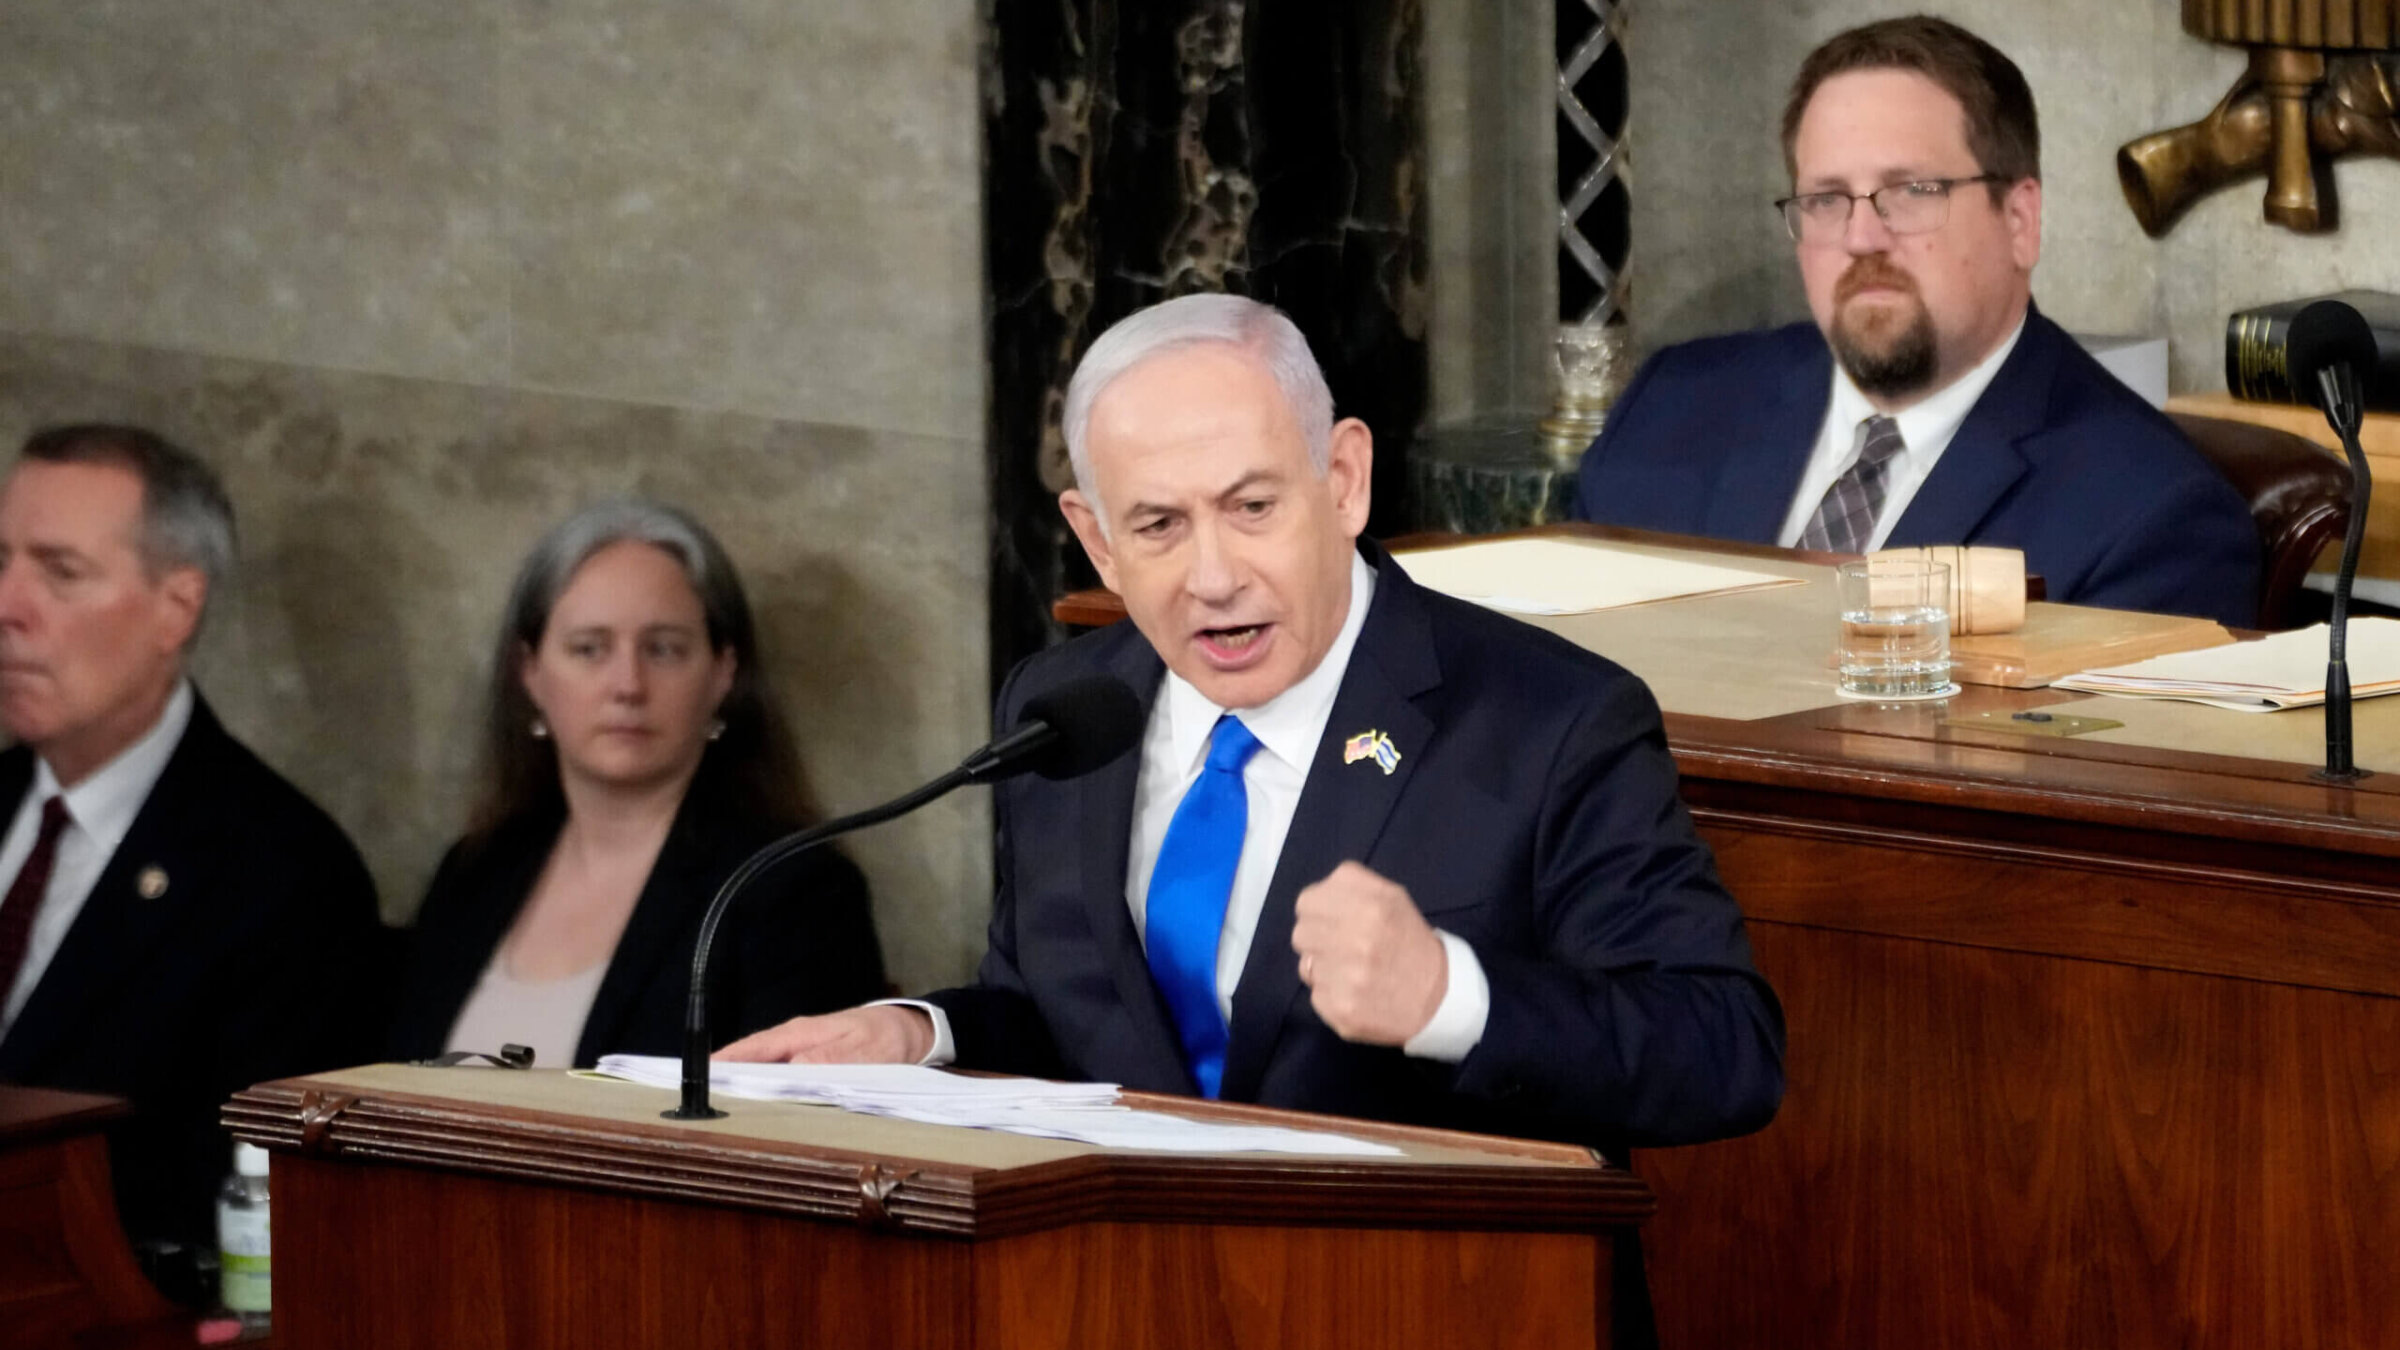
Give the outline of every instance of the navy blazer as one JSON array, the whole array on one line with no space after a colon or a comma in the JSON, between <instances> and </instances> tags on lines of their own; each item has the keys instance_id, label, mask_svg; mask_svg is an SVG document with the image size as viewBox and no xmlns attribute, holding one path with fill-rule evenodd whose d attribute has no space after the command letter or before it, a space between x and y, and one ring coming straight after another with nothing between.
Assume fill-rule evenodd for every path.
<instances>
[{"instance_id":1,"label":"navy blazer","mask_svg":"<svg viewBox=\"0 0 2400 1350\"><path fill-rule=\"evenodd\" d=\"M1783 1090L1781 1009L1752 963L1740 916L1681 803L1659 713L1645 685L1612 663L1530 626L1424 590L1370 543L1379 583L1297 808L1234 999L1222 1096L1304 1110L1581 1142L1607 1148L1695 1142L1755 1130L1773 1115ZM1196 1090L1130 919L1125 881L1139 753L1136 749L1078 781L1014 780L998 788L999 878L988 951L974 985L931 996L948 1013L963 1066L1120 1082L1134 1088L1189 1094ZM1472 945L1491 982L1491 1007L1481 1042L1455 1067L1339 1039L1313 1011L1290 946L1296 894L1350 859L1404 886L1430 922ZM1011 725L1029 698L1070 678L1106 671L1154 701L1165 666L1130 622L1033 656L1012 673L999 699L999 725ZM1371 759L1344 763L1344 739L1371 729L1387 735L1401 757L1388 774Z\"/></svg>"},{"instance_id":2,"label":"navy blazer","mask_svg":"<svg viewBox=\"0 0 2400 1350\"><path fill-rule=\"evenodd\" d=\"M2053 600L2113 608L2196 615L2247 628L2256 622L2261 542L2244 500L2160 412L2151 408L2047 318L2029 309L2023 335L1887 538L1888 547L1974 543L2019 548ZM1833 373L1831 350L1812 323L1706 339L1667 348L1646 362L1581 460L1575 512L1580 519L1740 541L1775 544L1826 414Z\"/></svg>"},{"instance_id":3,"label":"navy blazer","mask_svg":"<svg viewBox=\"0 0 2400 1350\"><path fill-rule=\"evenodd\" d=\"M726 913L713 952L709 1010L711 1038L716 1047L798 1015L835 1011L886 993L866 882L853 863L832 847L818 847L788 860L760 878ZM573 1067L590 1067L605 1053L681 1055L692 959L704 911L728 875L759 848L787 831L729 808L702 783L687 793L612 955L578 1038ZM564 826L563 809L520 818L450 849L430 885L412 931L388 1044L395 1058L412 1059L439 1055L468 997L529 896ZM491 1054L500 1046L469 1046Z\"/></svg>"},{"instance_id":4,"label":"navy blazer","mask_svg":"<svg viewBox=\"0 0 2400 1350\"><path fill-rule=\"evenodd\" d=\"M113 1186L129 1237L215 1246L213 1199L230 1167L231 1143L217 1119L228 1096L261 1081L372 1061L381 1014L380 929L372 883L352 843L331 818L225 731L205 702L196 698L190 724L0 1048L0 1081L122 1095L132 1100L136 1115L111 1135ZM30 786L34 757L20 745L0 755L0 804L14 811Z\"/></svg>"}]
</instances>

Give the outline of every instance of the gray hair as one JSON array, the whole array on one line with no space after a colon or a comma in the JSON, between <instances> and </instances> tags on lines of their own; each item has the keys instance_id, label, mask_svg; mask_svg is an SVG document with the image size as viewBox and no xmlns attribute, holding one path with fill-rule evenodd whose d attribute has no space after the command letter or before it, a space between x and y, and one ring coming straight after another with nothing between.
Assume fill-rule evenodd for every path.
<instances>
[{"instance_id":1,"label":"gray hair","mask_svg":"<svg viewBox=\"0 0 2400 1350\"><path fill-rule=\"evenodd\" d=\"M154 579L172 569L191 567L204 574L212 598L231 575L236 551L236 531L232 505L216 473L198 456L154 432L130 425L91 423L47 428L30 435L20 453L20 460L106 465L133 473L142 485L142 526L138 546L146 572Z\"/></svg>"},{"instance_id":2,"label":"gray hair","mask_svg":"<svg viewBox=\"0 0 2400 1350\"><path fill-rule=\"evenodd\" d=\"M635 541L653 545L677 560L704 608L711 646L720 650L738 634L747 648L750 622L746 598L730 560L713 536L688 515L674 508L645 499L608 499L582 509L552 528L536 543L521 566L504 615L504 636L538 649L556 603L580 567L600 551L618 542Z\"/></svg>"},{"instance_id":3,"label":"gray hair","mask_svg":"<svg viewBox=\"0 0 2400 1350\"><path fill-rule=\"evenodd\" d=\"M745 590L727 552L706 528L680 510L644 499L615 499L587 506L551 529L533 546L514 581L491 664L480 788L471 828L479 834L528 811L562 809L558 759L548 742L533 740L526 731L536 711L519 675L522 652L539 648L557 602L580 568L601 550L621 542L645 542L677 560L700 602L712 651L732 653L735 664L732 686L715 711L724 732L705 752L699 779L721 785L736 808L766 820L801 824L816 818L791 736L770 688Z\"/></svg>"},{"instance_id":4,"label":"gray hair","mask_svg":"<svg viewBox=\"0 0 2400 1350\"><path fill-rule=\"evenodd\" d=\"M1230 345L1257 360L1277 384L1306 441L1312 468L1321 477L1329 470L1333 401L1321 370L1299 328L1277 308L1242 296L1212 293L1183 296L1135 312L1108 328L1091 346L1075 369L1067 390L1062 422L1077 489L1093 499L1087 432L1094 403L1112 382L1151 357L1202 344Z\"/></svg>"}]
</instances>

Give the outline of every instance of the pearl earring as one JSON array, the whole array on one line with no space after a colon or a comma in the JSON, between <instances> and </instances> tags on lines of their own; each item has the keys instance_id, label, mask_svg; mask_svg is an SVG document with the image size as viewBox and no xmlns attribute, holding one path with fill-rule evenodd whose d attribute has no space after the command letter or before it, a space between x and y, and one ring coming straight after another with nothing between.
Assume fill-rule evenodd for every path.
<instances>
[{"instance_id":1,"label":"pearl earring","mask_svg":"<svg viewBox=\"0 0 2400 1350\"><path fill-rule=\"evenodd\" d=\"M537 740L549 739L550 730L542 717L536 715L531 721L529 730L532 737Z\"/></svg>"},{"instance_id":2,"label":"pearl earring","mask_svg":"<svg viewBox=\"0 0 2400 1350\"><path fill-rule=\"evenodd\" d=\"M720 740L726 729L726 723L721 717L712 720L707 732L707 739L712 742Z\"/></svg>"}]
</instances>

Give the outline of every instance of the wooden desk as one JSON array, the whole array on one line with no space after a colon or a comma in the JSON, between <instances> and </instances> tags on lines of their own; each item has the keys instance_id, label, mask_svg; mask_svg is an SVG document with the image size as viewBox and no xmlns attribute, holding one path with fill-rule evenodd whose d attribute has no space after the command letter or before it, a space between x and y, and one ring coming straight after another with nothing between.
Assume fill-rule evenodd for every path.
<instances>
[{"instance_id":1,"label":"wooden desk","mask_svg":"<svg viewBox=\"0 0 2400 1350\"><path fill-rule=\"evenodd\" d=\"M2389 1345L2400 1326L2400 779L2400 695L2357 705L2360 757L2379 774L2345 790L2309 781L2322 718L2314 711L2261 715L2102 699L2077 710L2127 721L2126 730L2072 741L1942 725L1945 717L2067 704L2073 694L1971 689L1947 706L1842 704L1814 643L1791 650L1791 608L1823 602L1821 570L1814 599L1801 587L1540 622L1629 666L1658 691L1690 804L1787 1011L1789 1094L1778 1121L1749 1139L1640 1157L1662 1207L1644 1233L1663 1344L1674 1347L2042 1346L2222 1348ZM1733 547L1763 567L1817 568L1768 550ZM1547 531L1629 540L1630 532L1554 526Z\"/></svg>"},{"instance_id":2,"label":"wooden desk","mask_svg":"<svg viewBox=\"0 0 2400 1350\"><path fill-rule=\"evenodd\" d=\"M1206 1117L1336 1129L1396 1145L1401 1157L1155 1154L856 1115L828 1108L724 1099L721 1121L664 1122L674 1092L535 1072L378 1066L258 1086L236 1096L225 1115L236 1136L273 1148L278 1333L291 1345L600 1350L653 1346L1140 1347L1522 1347L1607 1344L1614 1236L1648 1216L1653 1199L1641 1181L1579 1149L1128 1093L1129 1103Z\"/></svg>"},{"instance_id":3,"label":"wooden desk","mask_svg":"<svg viewBox=\"0 0 2400 1350\"><path fill-rule=\"evenodd\" d=\"M191 1344L190 1318L175 1319L174 1310L142 1274L117 1222L103 1128L129 1112L118 1098L0 1084L0 1343L29 1350L91 1346L106 1338L143 1336L180 1328L184 1344Z\"/></svg>"}]
</instances>

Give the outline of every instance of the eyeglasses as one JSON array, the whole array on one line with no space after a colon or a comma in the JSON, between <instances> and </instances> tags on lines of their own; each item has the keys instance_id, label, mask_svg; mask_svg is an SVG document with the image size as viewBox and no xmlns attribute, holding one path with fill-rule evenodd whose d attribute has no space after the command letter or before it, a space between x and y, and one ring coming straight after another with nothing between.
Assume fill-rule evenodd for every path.
<instances>
[{"instance_id":1,"label":"eyeglasses","mask_svg":"<svg viewBox=\"0 0 2400 1350\"><path fill-rule=\"evenodd\" d=\"M1987 173L1971 177L1920 180L1891 184L1867 194L1826 191L1796 195L1775 201L1792 240L1804 243L1837 243L1843 238L1857 201L1870 201L1884 226L1894 234L1919 234L1939 229L1946 221L1952 189L1963 185L2004 181L1997 175Z\"/></svg>"}]
</instances>

